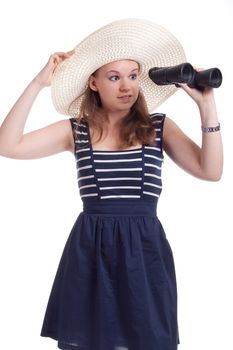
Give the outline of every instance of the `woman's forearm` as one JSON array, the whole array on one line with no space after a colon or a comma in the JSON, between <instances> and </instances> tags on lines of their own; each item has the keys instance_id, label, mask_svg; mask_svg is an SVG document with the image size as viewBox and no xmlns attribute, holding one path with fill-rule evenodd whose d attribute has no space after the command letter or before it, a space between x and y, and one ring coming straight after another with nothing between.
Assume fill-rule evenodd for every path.
<instances>
[{"instance_id":1,"label":"woman's forearm","mask_svg":"<svg viewBox=\"0 0 233 350\"><path fill-rule=\"evenodd\" d=\"M32 106L38 94L43 87L37 80L35 77L29 84L21 95L16 102L4 120L0 128L0 154L4 154L4 150L12 149L17 146L21 140L27 119Z\"/></svg>"},{"instance_id":2,"label":"woman's forearm","mask_svg":"<svg viewBox=\"0 0 233 350\"><path fill-rule=\"evenodd\" d=\"M201 160L200 158L201 167L204 172L209 178L213 180L217 180L221 178L223 166L223 148L221 135L220 131L212 132L206 132L202 131L202 137ZM208 127L216 127L219 123L215 103L214 99L209 103L199 105L200 114L201 118L202 126L207 128Z\"/></svg>"}]
</instances>

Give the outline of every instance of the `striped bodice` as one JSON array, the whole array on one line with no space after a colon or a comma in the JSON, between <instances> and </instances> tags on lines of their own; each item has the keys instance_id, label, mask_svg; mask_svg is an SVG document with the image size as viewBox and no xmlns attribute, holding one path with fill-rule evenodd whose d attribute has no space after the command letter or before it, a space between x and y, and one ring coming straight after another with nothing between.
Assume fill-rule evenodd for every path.
<instances>
[{"instance_id":1,"label":"striped bodice","mask_svg":"<svg viewBox=\"0 0 233 350\"><path fill-rule=\"evenodd\" d=\"M130 199L142 199L157 200L162 190L161 170L163 159L162 140L164 119L165 115L156 113L151 116L156 132L155 144L151 146L144 145L136 149L116 151L101 151L93 150L90 137L90 131L87 122L82 121L78 124L75 118L70 118L75 144L75 155L77 170L77 176L80 195L82 200L101 199L99 200Z\"/></svg>"}]
</instances>

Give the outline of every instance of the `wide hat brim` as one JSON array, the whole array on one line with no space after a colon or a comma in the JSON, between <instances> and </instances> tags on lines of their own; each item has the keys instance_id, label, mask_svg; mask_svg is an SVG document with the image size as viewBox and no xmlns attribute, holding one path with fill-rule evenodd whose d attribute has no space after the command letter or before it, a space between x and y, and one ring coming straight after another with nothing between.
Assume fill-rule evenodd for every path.
<instances>
[{"instance_id":1,"label":"wide hat brim","mask_svg":"<svg viewBox=\"0 0 233 350\"><path fill-rule=\"evenodd\" d=\"M149 111L152 112L178 89L173 85L166 85L160 86L155 84L149 77L148 72L150 68L157 67L164 67L176 65L186 61L184 50L177 38L169 31L156 23L142 19L123 19L108 24L86 37L83 41L74 48L75 52L71 57L61 62L56 68L51 81L51 92L52 100L56 110L62 114L73 116L78 116L83 95L88 85L88 80L91 74L99 68L104 65L111 62L124 59L131 59L137 61L140 65L139 84L146 100Z\"/></svg>"}]
</instances>

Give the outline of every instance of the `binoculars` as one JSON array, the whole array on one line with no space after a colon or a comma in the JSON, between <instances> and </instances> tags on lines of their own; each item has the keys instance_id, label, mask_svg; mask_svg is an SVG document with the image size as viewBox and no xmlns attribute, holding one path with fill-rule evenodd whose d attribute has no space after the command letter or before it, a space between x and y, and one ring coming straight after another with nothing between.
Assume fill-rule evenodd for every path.
<instances>
[{"instance_id":1,"label":"binoculars","mask_svg":"<svg viewBox=\"0 0 233 350\"><path fill-rule=\"evenodd\" d=\"M180 83L186 83L189 87L194 88L201 90L207 87L217 88L221 85L222 81L222 75L221 71L217 68L213 68L197 72L194 69L190 63L185 63L174 66L166 67L154 67L149 70L149 76L152 81L158 85L166 85L175 84L178 88Z\"/></svg>"}]
</instances>

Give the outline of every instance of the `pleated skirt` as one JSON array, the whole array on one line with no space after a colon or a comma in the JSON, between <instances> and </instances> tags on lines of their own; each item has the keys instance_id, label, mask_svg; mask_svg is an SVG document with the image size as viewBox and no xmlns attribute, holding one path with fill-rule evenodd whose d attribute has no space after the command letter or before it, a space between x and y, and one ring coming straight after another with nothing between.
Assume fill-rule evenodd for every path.
<instances>
[{"instance_id":1,"label":"pleated skirt","mask_svg":"<svg viewBox=\"0 0 233 350\"><path fill-rule=\"evenodd\" d=\"M79 214L66 243L57 271L48 302L41 333L42 337L50 337L57 340L59 348L65 350L176 350L179 343L177 315L177 290L174 260L172 251L163 228L156 214L157 201L132 201L131 200L91 200L84 202L83 211Z\"/></svg>"}]
</instances>

